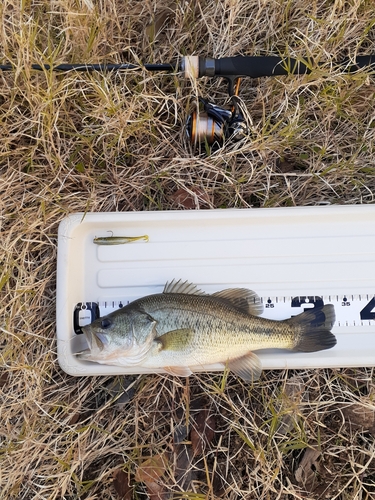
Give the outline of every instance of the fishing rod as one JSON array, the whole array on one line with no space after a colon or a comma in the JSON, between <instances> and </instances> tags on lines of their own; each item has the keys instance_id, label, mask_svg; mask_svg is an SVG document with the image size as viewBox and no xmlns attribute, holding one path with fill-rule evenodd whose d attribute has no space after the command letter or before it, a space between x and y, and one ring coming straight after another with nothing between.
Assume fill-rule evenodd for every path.
<instances>
[{"instance_id":1,"label":"fishing rod","mask_svg":"<svg viewBox=\"0 0 375 500\"><path fill-rule=\"evenodd\" d=\"M167 63L138 65L129 63L109 64L61 64L57 65L43 64L32 64L30 69L38 71L54 71L62 73L73 71L84 72L112 72L142 69L152 72L182 73L185 78L192 80L204 77L218 77L227 80L230 103L229 107L219 106L199 96L199 101L203 107L203 111L196 110L191 113L187 120L186 126L187 134L192 145L196 147L200 144L221 144L228 139L236 141L240 140L248 134L246 121L240 109L238 96L241 77L257 78L274 76L310 74L317 65L309 58L305 62L289 57L267 56L238 56L215 59L196 56L184 56L176 63ZM361 69L375 70L375 55L358 56L355 60L347 58L336 64L335 67L347 73L352 73ZM15 71L15 66L11 64L4 64L0 66L0 71Z\"/></svg>"}]
</instances>

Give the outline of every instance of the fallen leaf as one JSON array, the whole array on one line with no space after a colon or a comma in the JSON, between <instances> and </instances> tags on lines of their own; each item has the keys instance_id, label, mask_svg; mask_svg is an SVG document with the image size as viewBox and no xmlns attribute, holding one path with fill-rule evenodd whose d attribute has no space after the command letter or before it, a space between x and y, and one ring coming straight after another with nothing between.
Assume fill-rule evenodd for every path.
<instances>
[{"instance_id":1,"label":"fallen leaf","mask_svg":"<svg viewBox=\"0 0 375 500\"><path fill-rule=\"evenodd\" d=\"M150 43L157 41L158 35L160 34L171 14L171 10L162 10L154 15L152 22L147 26L145 31Z\"/></svg>"},{"instance_id":2,"label":"fallen leaf","mask_svg":"<svg viewBox=\"0 0 375 500\"><path fill-rule=\"evenodd\" d=\"M321 453L318 449L314 448L307 448L305 452L295 473L295 477L296 481L304 487L307 491L311 491L312 488L314 488L320 468L319 458L321 457Z\"/></svg>"},{"instance_id":3,"label":"fallen leaf","mask_svg":"<svg viewBox=\"0 0 375 500\"><path fill-rule=\"evenodd\" d=\"M79 413L75 413L70 419L68 424L71 425L73 425L77 423L81 415Z\"/></svg>"},{"instance_id":4,"label":"fallen leaf","mask_svg":"<svg viewBox=\"0 0 375 500\"><path fill-rule=\"evenodd\" d=\"M374 435L375 435L375 406L356 403L342 409L342 413L345 419L345 422L349 424L354 430L358 430L367 431Z\"/></svg>"},{"instance_id":5,"label":"fallen leaf","mask_svg":"<svg viewBox=\"0 0 375 500\"><path fill-rule=\"evenodd\" d=\"M129 483L129 476L122 469L118 469L114 474L113 486L117 494L119 499L124 500L131 500L133 495L133 487Z\"/></svg>"},{"instance_id":6,"label":"fallen leaf","mask_svg":"<svg viewBox=\"0 0 375 500\"><path fill-rule=\"evenodd\" d=\"M137 469L135 477L137 481L144 482L155 481L164 475L168 462L164 453L160 455L156 455L142 462Z\"/></svg>"},{"instance_id":7,"label":"fallen leaf","mask_svg":"<svg viewBox=\"0 0 375 500\"><path fill-rule=\"evenodd\" d=\"M176 456L175 477L176 483L182 490L187 491L193 488L192 487L191 483L197 479L197 468L192 466L193 460L193 452L191 446L183 445L179 445L174 447Z\"/></svg>"},{"instance_id":8,"label":"fallen leaf","mask_svg":"<svg viewBox=\"0 0 375 500\"><path fill-rule=\"evenodd\" d=\"M192 427L190 437L193 451L194 455L202 455L212 442L215 436L216 422L214 415L210 415L208 409L203 409L195 416L194 421L195 422Z\"/></svg>"},{"instance_id":9,"label":"fallen leaf","mask_svg":"<svg viewBox=\"0 0 375 500\"><path fill-rule=\"evenodd\" d=\"M135 385L136 377L128 376L117 376L113 381L106 389L111 396L115 401L115 405L120 409L124 408L124 407L134 396L136 389Z\"/></svg>"},{"instance_id":10,"label":"fallen leaf","mask_svg":"<svg viewBox=\"0 0 375 500\"><path fill-rule=\"evenodd\" d=\"M291 431L295 427L296 419L298 415L300 405L304 398L306 390L302 377L294 376L286 381L285 387L282 395L283 397L279 412L282 414L277 430L278 433L284 435Z\"/></svg>"},{"instance_id":11,"label":"fallen leaf","mask_svg":"<svg viewBox=\"0 0 375 500\"><path fill-rule=\"evenodd\" d=\"M165 500L167 499L169 495L168 494L165 490L165 486L157 482L148 482L150 483L146 483L146 485L150 500Z\"/></svg>"},{"instance_id":12,"label":"fallen leaf","mask_svg":"<svg viewBox=\"0 0 375 500\"><path fill-rule=\"evenodd\" d=\"M181 443L186 440L190 430L191 425L185 422L175 426L173 436L173 445L177 445Z\"/></svg>"},{"instance_id":13,"label":"fallen leaf","mask_svg":"<svg viewBox=\"0 0 375 500\"><path fill-rule=\"evenodd\" d=\"M3 372L0 372L0 387L2 387L8 383L10 377L9 376L9 372L5 371L1 371Z\"/></svg>"},{"instance_id":14,"label":"fallen leaf","mask_svg":"<svg viewBox=\"0 0 375 500\"><path fill-rule=\"evenodd\" d=\"M276 163L277 166L279 170L283 173L293 172L296 171L295 164L287 160L283 159L279 159Z\"/></svg>"},{"instance_id":15,"label":"fallen leaf","mask_svg":"<svg viewBox=\"0 0 375 500\"><path fill-rule=\"evenodd\" d=\"M215 498L219 498L223 496L226 492L227 478L227 461L217 462L216 466L213 472L212 486Z\"/></svg>"},{"instance_id":16,"label":"fallen leaf","mask_svg":"<svg viewBox=\"0 0 375 500\"><path fill-rule=\"evenodd\" d=\"M188 209L193 209L207 207L211 206L211 201L208 194L200 188L194 186L190 188L180 188L171 195L170 196L171 201L176 205L183 208Z\"/></svg>"},{"instance_id":17,"label":"fallen leaf","mask_svg":"<svg viewBox=\"0 0 375 500\"><path fill-rule=\"evenodd\" d=\"M163 500L167 496L165 485L163 479L165 473L168 466L168 459L166 454L162 454L151 457L140 464L136 472L135 478L137 482L144 482L150 496L150 500Z\"/></svg>"}]
</instances>

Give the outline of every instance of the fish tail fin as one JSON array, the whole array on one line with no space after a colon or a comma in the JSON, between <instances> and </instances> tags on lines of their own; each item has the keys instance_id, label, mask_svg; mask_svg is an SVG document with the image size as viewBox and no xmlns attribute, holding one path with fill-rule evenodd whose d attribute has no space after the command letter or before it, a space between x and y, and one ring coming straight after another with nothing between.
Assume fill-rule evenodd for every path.
<instances>
[{"instance_id":1,"label":"fish tail fin","mask_svg":"<svg viewBox=\"0 0 375 500\"><path fill-rule=\"evenodd\" d=\"M329 349L335 346L337 341L335 335L330 331L334 324L335 320L335 312L334 307L331 303L321 308L314 308L304 312L286 321L295 327L298 333L295 346L292 350L302 352L312 352Z\"/></svg>"}]
</instances>

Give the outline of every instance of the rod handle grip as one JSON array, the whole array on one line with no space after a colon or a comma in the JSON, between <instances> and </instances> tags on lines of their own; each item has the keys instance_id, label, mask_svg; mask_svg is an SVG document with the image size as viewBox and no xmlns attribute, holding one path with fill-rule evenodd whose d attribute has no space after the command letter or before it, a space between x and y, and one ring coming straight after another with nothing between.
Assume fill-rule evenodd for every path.
<instances>
[{"instance_id":1,"label":"rod handle grip","mask_svg":"<svg viewBox=\"0 0 375 500\"><path fill-rule=\"evenodd\" d=\"M185 56L182 61L182 69L185 73L185 77L195 79L204 76L230 78L243 76L254 78L294 74L306 74L311 73L312 69L316 65L313 61L308 59L304 62L293 58L272 56L245 56L227 57L216 59L210 59L197 56ZM375 55L359 56L355 60L345 59L336 65L345 72L352 72L364 68L368 68L373 71L375 70Z\"/></svg>"}]
</instances>

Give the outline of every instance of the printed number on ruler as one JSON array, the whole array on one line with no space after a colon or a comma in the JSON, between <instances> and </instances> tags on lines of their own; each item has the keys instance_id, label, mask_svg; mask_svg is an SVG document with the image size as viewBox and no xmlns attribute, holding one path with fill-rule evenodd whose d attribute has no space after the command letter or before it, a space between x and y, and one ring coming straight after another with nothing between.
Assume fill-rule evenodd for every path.
<instances>
[{"instance_id":1,"label":"printed number on ruler","mask_svg":"<svg viewBox=\"0 0 375 500\"><path fill-rule=\"evenodd\" d=\"M320 308L327 304L333 304L335 308L336 318L335 327L355 326L356 327L375 325L375 297L367 294L345 295L312 296L298 296L294 297L272 296L261 297L264 307L264 314L261 316L271 319L280 320L289 318L313 307ZM81 327L89 324L96 319L121 308L130 301L126 300L115 300L117 301L99 302L81 302L75 305L73 316L73 320L74 330L76 334L83 334Z\"/></svg>"},{"instance_id":2,"label":"printed number on ruler","mask_svg":"<svg viewBox=\"0 0 375 500\"><path fill-rule=\"evenodd\" d=\"M294 316L310 308L320 308L327 304L333 304L335 308L336 318L335 327L352 326L369 326L374 325L375 315L375 297L367 294L358 294L354 295L350 294L344 294L332 295L323 296L299 296L291 298L289 297L262 297L265 308L264 317L279 320Z\"/></svg>"}]
</instances>

